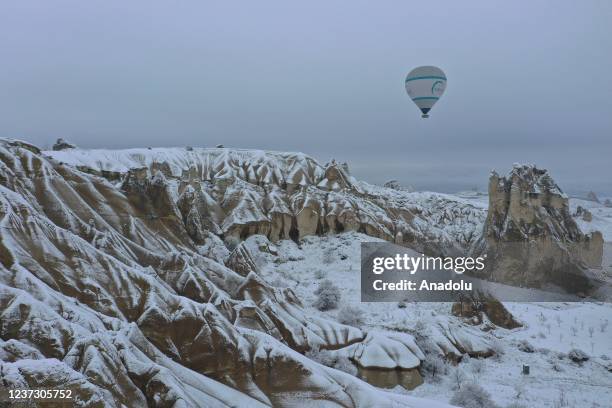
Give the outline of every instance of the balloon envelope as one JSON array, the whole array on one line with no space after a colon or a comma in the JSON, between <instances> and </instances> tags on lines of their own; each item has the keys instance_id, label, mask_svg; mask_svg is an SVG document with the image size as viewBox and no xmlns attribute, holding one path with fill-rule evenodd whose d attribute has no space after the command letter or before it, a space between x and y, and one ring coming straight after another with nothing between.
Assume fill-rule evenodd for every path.
<instances>
[{"instance_id":1,"label":"balloon envelope","mask_svg":"<svg viewBox=\"0 0 612 408\"><path fill-rule=\"evenodd\" d=\"M434 66L422 66L414 69L407 75L405 85L407 93L423 114L422 117L428 117L428 113L444 92L447 80L446 76L442 70Z\"/></svg>"}]
</instances>

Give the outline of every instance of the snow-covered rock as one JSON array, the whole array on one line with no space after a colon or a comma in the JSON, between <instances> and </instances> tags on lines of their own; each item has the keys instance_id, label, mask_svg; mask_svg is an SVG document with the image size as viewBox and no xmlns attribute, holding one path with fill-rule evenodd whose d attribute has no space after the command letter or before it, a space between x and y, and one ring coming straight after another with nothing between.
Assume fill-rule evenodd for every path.
<instances>
[{"instance_id":1,"label":"snow-covered rock","mask_svg":"<svg viewBox=\"0 0 612 408\"><path fill-rule=\"evenodd\" d=\"M263 207L284 211L292 206L291 201L274 202L272 207L259 206L271 184L301 192L306 185L322 194L337 194L310 186L315 180L322 181L325 171L306 156L286 154L281 162L263 154L214 149L210 156L197 151L145 149L133 157L115 153L113 164L86 166L78 161L90 154L76 148L42 154L38 149L21 141L5 140L0 142L0 382L15 388L55 388L75 385L81 406L145 406L154 402L161 406L298 406L311 399L337 405L430 406L422 400L381 391L355 377L318 364L300 354L314 348L341 349L360 342L366 335L359 329L308 313L292 289L272 287L253 270L243 275L225 265L230 255L217 234L239 232L242 238L255 234L258 222L271 223ZM275 256L273 245L260 236L241 244L257 265L258 256ZM170 160L148 160L151 155L167 156ZM189 166L177 165L182 160L192 160Z\"/></svg>"},{"instance_id":2,"label":"snow-covered rock","mask_svg":"<svg viewBox=\"0 0 612 408\"><path fill-rule=\"evenodd\" d=\"M347 165L332 161L324 165L303 154L252 150L220 149L150 148L152 149L46 151L45 154L59 162L69 164L89 173L103 176L114 182L122 179L125 191L144 190L158 171L163 174L170 193L159 192L162 196L172 194L189 233L196 240L201 240L202 230L206 229L212 232L243 239L251 235L261 234L273 241L281 239L300 239L309 235L350 231L357 231L433 254L455 254L463 252L477 239L486 215L486 210L453 196L433 193L412 193L408 191L370 185L356 180L350 175Z\"/></svg>"},{"instance_id":3,"label":"snow-covered rock","mask_svg":"<svg viewBox=\"0 0 612 408\"><path fill-rule=\"evenodd\" d=\"M419 367L421 362L424 358L423 353L417 345L413 337L409 334L397 332L388 332L383 334L369 331L364 340L348 347L346 351L348 357L355 361L360 367L367 368L390 369L410 369Z\"/></svg>"},{"instance_id":4,"label":"snow-covered rock","mask_svg":"<svg viewBox=\"0 0 612 408\"><path fill-rule=\"evenodd\" d=\"M76 148L76 145L73 144L67 141L62 138L58 138L56 142L51 148L55 151L60 151L62 150Z\"/></svg>"},{"instance_id":5,"label":"snow-covered rock","mask_svg":"<svg viewBox=\"0 0 612 408\"><path fill-rule=\"evenodd\" d=\"M588 294L596 285L588 269L601 267L603 252L603 238L600 232L583 233L570 214L568 198L553 180L546 170L539 169L531 165L515 165L508 177L500 177L495 171L491 174L489 182L489 208L482 237L476 246L476 254L488 256L485 269L480 275L488 279L519 286L543 287L552 283L575 293Z\"/></svg>"}]
</instances>

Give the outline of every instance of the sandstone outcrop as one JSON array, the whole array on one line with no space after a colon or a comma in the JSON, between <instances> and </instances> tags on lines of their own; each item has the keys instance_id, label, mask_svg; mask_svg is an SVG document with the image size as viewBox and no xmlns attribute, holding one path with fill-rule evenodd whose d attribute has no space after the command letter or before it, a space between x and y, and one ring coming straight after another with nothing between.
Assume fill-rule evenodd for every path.
<instances>
[{"instance_id":1,"label":"sandstone outcrop","mask_svg":"<svg viewBox=\"0 0 612 408\"><path fill-rule=\"evenodd\" d=\"M404 191L411 192L415 190L412 187L408 186L402 186L399 182L398 180L393 179L386 181L383 185L383 187L401 191Z\"/></svg>"},{"instance_id":2,"label":"sandstone outcrop","mask_svg":"<svg viewBox=\"0 0 612 408\"><path fill-rule=\"evenodd\" d=\"M0 383L11 388L74 388L77 406L174 406L179 407L264 406L296 406L303 403L303 396L343 406L410 406L411 398L381 391L350 375L319 365L302 354L313 349L339 350L364 342L364 331L307 313L292 289L271 287L257 272L259 256L274 256L274 248L265 237L255 236L237 246L231 255L217 235L238 232L240 236L270 229L269 208L319 208L310 203L301 206L284 200L275 207L261 206L261 198L272 192L271 183L284 192L285 183L292 184L299 195L316 180L321 181L325 172L315 166L281 172L247 163L242 153L233 152L231 162L208 162L195 150L181 153L202 159L198 166L173 167L173 160L159 160L119 169L106 165L86 171L61 159L52 159L26 144L0 140ZM393 342L393 358L418 364L419 350ZM331 190L316 190L327 195L347 180L336 177L344 168L329 171ZM83 155L79 148L54 152L60 155ZM107 180L103 174L120 174L120 179ZM304 156L293 156L298 161L309 162ZM157 150L142 149L149 154L158 154ZM290 209L292 228L296 214ZM122 164L120 156L112 162Z\"/></svg>"},{"instance_id":3,"label":"sandstone outcrop","mask_svg":"<svg viewBox=\"0 0 612 408\"><path fill-rule=\"evenodd\" d=\"M62 138L58 138L56 142L52 147L53 150L58 151L67 149L76 148L76 145L73 144L67 141Z\"/></svg>"},{"instance_id":4,"label":"sandstone outcrop","mask_svg":"<svg viewBox=\"0 0 612 408\"><path fill-rule=\"evenodd\" d=\"M587 222L591 222L593 218L592 214L589 210L584 208L581 206L577 206L574 216L582 218L582 220Z\"/></svg>"},{"instance_id":5,"label":"sandstone outcrop","mask_svg":"<svg viewBox=\"0 0 612 408\"><path fill-rule=\"evenodd\" d=\"M480 324L484 322L485 316L492 323L498 326L508 329L513 329L522 326L504 306L500 301L490 296L476 295L453 304L451 311L453 315L467 319L473 324Z\"/></svg>"},{"instance_id":6,"label":"sandstone outcrop","mask_svg":"<svg viewBox=\"0 0 612 408\"><path fill-rule=\"evenodd\" d=\"M487 279L520 286L543 287L552 284L563 288L574 293L588 293L594 285L588 268L597 268L601 266L603 252L603 239L601 233L595 232L588 234L583 234L570 214L567 196L561 190L546 171L530 165L515 165L508 177L500 177L495 171L491 174L489 182L489 208L482 236L475 248L475 254L487 254L487 267L481 275Z\"/></svg>"},{"instance_id":7,"label":"sandstone outcrop","mask_svg":"<svg viewBox=\"0 0 612 408\"><path fill-rule=\"evenodd\" d=\"M476 253L487 253L494 262L487 278L537 287L556 282L586 292L592 284L587 269L601 264L602 234L583 234L570 216L566 198L545 171L529 166L517 166L508 177L491 176L489 211L456 197L433 193L416 193L361 183L351 176L348 166L331 161L323 166L304 154L224 149L144 149L87 151L76 148L44 152L22 141L1 141L0 146L0 218L3 226L0 242L0 376L4 384L47 388L61 385L45 380L49 366L67 382L78 382L80 399L91 405L103 400L109 405L212 406L298 405L302 394L341 405L409 405L404 396L381 393L355 377L314 363L303 354L323 349L347 357L361 369L400 371L415 370L424 355L411 336L426 335L435 352L457 361L465 354L482 358L494 354L491 338L476 327L466 327L454 319L439 319L419 335L374 333L308 314L291 288L271 286L261 275L260 261L276 257L274 241L285 239L302 240L305 236L355 230L433 255L460 255L470 248ZM512 325L503 311L494 305L483 312L501 325Z\"/></svg>"},{"instance_id":8,"label":"sandstone outcrop","mask_svg":"<svg viewBox=\"0 0 612 408\"><path fill-rule=\"evenodd\" d=\"M357 231L435 255L454 255L462 253L476 241L486 214L484 210L452 196L433 193L412 193L403 189L380 187L357 181L351 176L347 165L333 160L323 166L304 154L224 149L151 148L114 151L73 149L46 153L58 161L75 166L81 170L117 181L117 174L123 182L125 191L147 188L145 178L155 178L160 173L191 237L197 242L204 240L202 231L207 230L224 237L233 237L242 240L252 235L265 235L272 241L291 239L298 241L306 236L347 231ZM164 197L159 204L170 211L170 205ZM159 192L166 198L169 193Z\"/></svg>"},{"instance_id":9,"label":"sandstone outcrop","mask_svg":"<svg viewBox=\"0 0 612 408\"><path fill-rule=\"evenodd\" d=\"M587 200L592 201L598 203L600 203L600 201L597 195L594 191L590 191L587 195L586 198Z\"/></svg>"}]
</instances>

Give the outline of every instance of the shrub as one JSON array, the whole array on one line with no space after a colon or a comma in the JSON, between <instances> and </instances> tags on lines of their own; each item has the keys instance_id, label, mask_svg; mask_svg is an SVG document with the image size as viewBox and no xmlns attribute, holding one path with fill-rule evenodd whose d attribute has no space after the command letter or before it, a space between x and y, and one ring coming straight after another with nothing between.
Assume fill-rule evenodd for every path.
<instances>
[{"instance_id":1,"label":"shrub","mask_svg":"<svg viewBox=\"0 0 612 408\"><path fill-rule=\"evenodd\" d=\"M321 350L317 349L313 349L305 353L306 357L307 357L323 365L328 366L333 366L336 360L332 353L328 350L322 349Z\"/></svg>"},{"instance_id":2,"label":"shrub","mask_svg":"<svg viewBox=\"0 0 612 408\"><path fill-rule=\"evenodd\" d=\"M498 406L491 400L490 394L479 385L472 383L467 383L454 394L450 402L453 405L464 408L494 408Z\"/></svg>"},{"instance_id":3,"label":"shrub","mask_svg":"<svg viewBox=\"0 0 612 408\"><path fill-rule=\"evenodd\" d=\"M574 362L577 363L581 363L589 360L589 358L588 354L587 354L581 350L577 349L573 349L568 352L568 358Z\"/></svg>"},{"instance_id":4,"label":"shrub","mask_svg":"<svg viewBox=\"0 0 612 408\"><path fill-rule=\"evenodd\" d=\"M448 366L445 360L441 356L437 355L432 355L424 360L421 367L424 374L430 378L434 382L440 381L442 377L448 373Z\"/></svg>"},{"instance_id":5,"label":"shrub","mask_svg":"<svg viewBox=\"0 0 612 408\"><path fill-rule=\"evenodd\" d=\"M336 355L332 352L328 350L322 349L324 350L312 350L305 353L305 356L325 366L334 368L355 376L357 373L357 369L353 363L348 359L348 357Z\"/></svg>"},{"instance_id":6,"label":"shrub","mask_svg":"<svg viewBox=\"0 0 612 408\"><path fill-rule=\"evenodd\" d=\"M333 309L337 308L339 302L341 297L340 291L338 287L333 284L328 278L320 283L318 289L314 292L317 297L313 305L320 311L324 311Z\"/></svg>"},{"instance_id":7,"label":"shrub","mask_svg":"<svg viewBox=\"0 0 612 408\"><path fill-rule=\"evenodd\" d=\"M466 377L464 372L459 368L457 366L450 374L450 375L449 379L453 390L460 390L464 382Z\"/></svg>"},{"instance_id":8,"label":"shrub","mask_svg":"<svg viewBox=\"0 0 612 408\"><path fill-rule=\"evenodd\" d=\"M324 253L322 259L323 264L328 265L333 263L334 262L334 258L335 252L333 249L327 249Z\"/></svg>"},{"instance_id":9,"label":"shrub","mask_svg":"<svg viewBox=\"0 0 612 408\"><path fill-rule=\"evenodd\" d=\"M305 259L305 257L300 255L288 255L286 259L288 261L293 262L300 261Z\"/></svg>"},{"instance_id":10,"label":"shrub","mask_svg":"<svg viewBox=\"0 0 612 408\"><path fill-rule=\"evenodd\" d=\"M322 269L317 269L314 274L314 277L317 279L321 279L325 278L326 274L326 271Z\"/></svg>"},{"instance_id":11,"label":"shrub","mask_svg":"<svg viewBox=\"0 0 612 408\"><path fill-rule=\"evenodd\" d=\"M535 348L526 340L521 340L518 345L518 349L523 352L529 353L533 353L535 350Z\"/></svg>"},{"instance_id":12,"label":"shrub","mask_svg":"<svg viewBox=\"0 0 612 408\"><path fill-rule=\"evenodd\" d=\"M358 307L347 305L340 309L338 316L338 322L345 324L352 326L359 327L364 324L363 311Z\"/></svg>"}]
</instances>

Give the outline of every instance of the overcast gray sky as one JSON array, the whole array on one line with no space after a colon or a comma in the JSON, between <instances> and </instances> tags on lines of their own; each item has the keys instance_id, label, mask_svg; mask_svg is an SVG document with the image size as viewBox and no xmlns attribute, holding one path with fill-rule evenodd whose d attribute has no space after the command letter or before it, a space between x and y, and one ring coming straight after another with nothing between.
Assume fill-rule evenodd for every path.
<instances>
[{"instance_id":1,"label":"overcast gray sky","mask_svg":"<svg viewBox=\"0 0 612 408\"><path fill-rule=\"evenodd\" d=\"M302 151L324 161L332 157L348 161L355 176L374 182L395 178L417 187L449 191L485 185L490 168L508 172L513 162L531 162L551 170L553 177L568 191L590 190L612 193L612 1L332 1L159 1L5 0L0 3L0 136L26 139L43 147L62 136L83 147L208 146L220 143L233 147ZM424 121L404 91L405 74L418 65L437 65L447 72L447 92Z\"/></svg>"}]
</instances>

